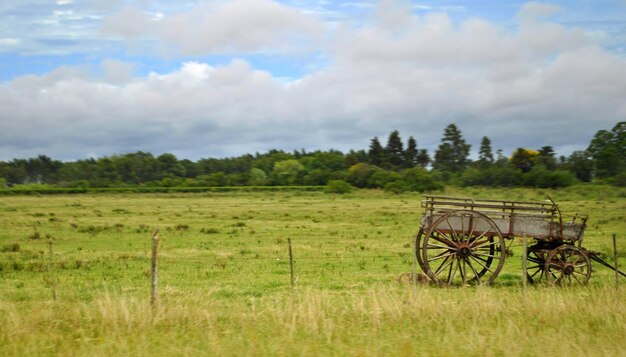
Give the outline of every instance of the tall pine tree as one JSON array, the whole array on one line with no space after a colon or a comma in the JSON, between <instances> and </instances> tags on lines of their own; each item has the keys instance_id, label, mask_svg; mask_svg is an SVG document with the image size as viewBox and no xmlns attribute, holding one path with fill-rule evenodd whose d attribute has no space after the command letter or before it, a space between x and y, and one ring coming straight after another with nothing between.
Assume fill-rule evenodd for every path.
<instances>
[{"instance_id":1,"label":"tall pine tree","mask_svg":"<svg viewBox=\"0 0 626 357\"><path fill-rule=\"evenodd\" d=\"M427 149L420 149L418 152L416 160L417 164L418 165L424 168L430 164L431 163L431 159L428 153Z\"/></svg>"},{"instance_id":2,"label":"tall pine tree","mask_svg":"<svg viewBox=\"0 0 626 357\"><path fill-rule=\"evenodd\" d=\"M471 146L465 142L460 131L455 124L449 124L444 130L444 135L442 138L442 142L435 154L435 158L433 164L433 168L439 170L450 172L461 172L468 166L469 160L468 161L469 151Z\"/></svg>"},{"instance_id":3,"label":"tall pine tree","mask_svg":"<svg viewBox=\"0 0 626 357\"><path fill-rule=\"evenodd\" d=\"M408 140L407 143L407 147L405 151L404 150L404 155L405 167L410 168L411 168L417 165L417 160L418 152L416 140L411 136Z\"/></svg>"},{"instance_id":4,"label":"tall pine tree","mask_svg":"<svg viewBox=\"0 0 626 357\"><path fill-rule=\"evenodd\" d=\"M380 143L377 137L374 137L371 141L369 148L368 155L368 162L374 165L381 166L383 162L384 157L384 149Z\"/></svg>"},{"instance_id":5,"label":"tall pine tree","mask_svg":"<svg viewBox=\"0 0 626 357\"><path fill-rule=\"evenodd\" d=\"M390 134L388 138L387 144L384 150L384 154L385 162L383 165L384 167L389 169L396 170L403 168L405 160L404 157L404 150L402 141L398 131L394 129Z\"/></svg>"},{"instance_id":6,"label":"tall pine tree","mask_svg":"<svg viewBox=\"0 0 626 357\"><path fill-rule=\"evenodd\" d=\"M484 136L481 141L479 152L479 163L481 167L487 167L494 163L494 157L492 151L490 139L486 136Z\"/></svg>"}]
</instances>

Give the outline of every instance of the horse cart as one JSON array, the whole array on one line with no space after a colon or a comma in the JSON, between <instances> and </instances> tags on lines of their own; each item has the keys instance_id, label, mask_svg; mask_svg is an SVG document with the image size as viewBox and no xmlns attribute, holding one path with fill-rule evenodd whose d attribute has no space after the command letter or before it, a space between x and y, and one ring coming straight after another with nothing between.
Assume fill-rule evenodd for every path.
<instances>
[{"instance_id":1,"label":"horse cart","mask_svg":"<svg viewBox=\"0 0 626 357\"><path fill-rule=\"evenodd\" d=\"M577 213L570 216L565 220L556 204L551 200L544 202L485 200L438 196L426 196L421 205L425 210L420 222L420 229L416 238L415 252L418 264L431 281L443 285L488 284L493 282L500 272L508 253L506 241L511 241L516 237L524 237L528 239L527 260L527 280L532 283L543 280L560 285L581 285L587 283L592 272L591 259L595 260L612 269L616 269L592 252L581 246L588 216Z\"/></svg>"}]
</instances>

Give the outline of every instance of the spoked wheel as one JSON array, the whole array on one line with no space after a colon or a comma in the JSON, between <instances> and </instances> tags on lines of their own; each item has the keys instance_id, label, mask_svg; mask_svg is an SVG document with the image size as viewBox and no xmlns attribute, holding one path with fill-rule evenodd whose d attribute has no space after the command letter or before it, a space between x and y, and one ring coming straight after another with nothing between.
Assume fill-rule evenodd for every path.
<instances>
[{"instance_id":1,"label":"spoked wheel","mask_svg":"<svg viewBox=\"0 0 626 357\"><path fill-rule=\"evenodd\" d=\"M569 286L582 285L587 283L591 274L591 264L588 256L585 251L577 247L570 245L562 245L549 253L546 259L545 268L546 275L549 281L557 285Z\"/></svg>"},{"instance_id":2,"label":"spoked wheel","mask_svg":"<svg viewBox=\"0 0 626 357\"><path fill-rule=\"evenodd\" d=\"M423 269L431 280L442 285L489 284L496 278L503 266L506 248L502 234L496 224L487 216L479 212L464 210L448 212L439 218L431 225L423 236L421 248Z\"/></svg>"},{"instance_id":3,"label":"spoked wheel","mask_svg":"<svg viewBox=\"0 0 626 357\"><path fill-rule=\"evenodd\" d=\"M527 257L528 262L527 269L527 279L529 283L534 284L539 283L543 279L545 279L545 260L547 253L545 250L538 249L538 250L529 249Z\"/></svg>"}]
</instances>

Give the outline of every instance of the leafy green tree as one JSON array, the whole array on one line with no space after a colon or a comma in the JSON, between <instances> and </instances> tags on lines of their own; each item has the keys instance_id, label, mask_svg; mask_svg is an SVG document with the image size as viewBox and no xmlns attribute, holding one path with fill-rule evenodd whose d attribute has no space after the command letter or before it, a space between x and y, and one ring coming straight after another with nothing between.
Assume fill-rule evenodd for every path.
<instances>
[{"instance_id":1,"label":"leafy green tree","mask_svg":"<svg viewBox=\"0 0 626 357\"><path fill-rule=\"evenodd\" d=\"M367 186L365 187L372 188L384 188L388 184L392 182L399 181L403 178L398 172L387 170L380 168L376 167L374 171L367 180Z\"/></svg>"},{"instance_id":2,"label":"leafy green tree","mask_svg":"<svg viewBox=\"0 0 626 357\"><path fill-rule=\"evenodd\" d=\"M618 122L611 131L603 130L598 131L592 140L587 150L594 161L594 168L595 176L601 178L606 178L615 176L626 170L626 122Z\"/></svg>"},{"instance_id":3,"label":"leafy green tree","mask_svg":"<svg viewBox=\"0 0 626 357\"><path fill-rule=\"evenodd\" d=\"M344 155L339 151L335 150L331 150L326 152L318 151L302 156L298 161L304 165L307 170L321 170L331 172L343 170L345 167L345 162Z\"/></svg>"},{"instance_id":4,"label":"leafy green tree","mask_svg":"<svg viewBox=\"0 0 626 357\"><path fill-rule=\"evenodd\" d=\"M23 165L20 164L18 160L14 160L9 163L3 163L0 166L0 176L4 178L8 183L8 185L20 184L25 182L27 175L26 171Z\"/></svg>"},{"instance_id":5,"label":"leafy green tree","mask_svg":"<svg viewBox=\"0 0 626 357\"><path fill-rule=\"evenodd\" d=\"M157 158L162 170L167 171L171 169L173 167L178 163L178 160L174 154L168 153L164 153L157 157Z\"/></svg>"},{"instance_id":6,"label":"leafy green tree","mask_svg":"<svg viewBox=\"0 0 626 357\"><path fill-rule=\"evenodd\" d=\"M496 152L496 156L495 165L498 166L502 167L503 166L508 165L509 161L507 157L505 155L504 157L503 151L502 149L498 149Z\"/></svg>"},{"instance_id":7,"label":"leafy green tree","mask_svg":"<svg viewBox=\"0 0 626 357\"><path fill-rule=\"evenodd\" d=\"M557 171L548 170L544 165L536 165L522 176L522 182L524 186L544 188L549 188L566 187L572 185L575 181L574 176L569 172L562 170L555 170Z\"/></svg>"},{"instance_id":8,"label":"leafy green tree","mask_svg":"<svg viewBox=\"0 0 626 357\"><path fill-rule=\"evenodd\" d=\"M303 185L325 185L333 175L333 172L325 169L315 169L311 170L307 170L301 180Z\"/></svg>"},{"instance_id":9,"label":"leafy green tree","mask_svg":"<svg viewBox=\"0 0 626 357\"><path fill-rule=\"evenodd\" d=\"M186 177L186 168L178 160L173 154L165 153L156 158L159 163L161 170L164 175L168 177Z\"/></svg>"},{"instance_id":10,"label":"leafy green tree","mask_svg":"<svg viewBox=\"0 0 626 357\"><path fill-rule=\"evenodd\" d=\"M253 166L262 170L267 173L271 173L273 169L276 162L281 161L287 160L294 159L293 155L292 155L281 150L271 150L267 153L263 154L258 154L254 157Z\"/></svg>"},{"instance_id":11,"label":"leafy green tree","mask_svg":"<svg viewBox=\"0 0 626 357\"><path fill-rule=\"evenodd\" d=\"M159 162L149 153L138 151L138 152L121 155L116 155L110 158L117 173L125 183L136 184L149 181L159 180L162 177Z\"/></svg>"},{"instance_id":12,"label":"leafy green tree","mask_svg":"<svg viewBox=\"0 0 626 357\"><path fill-rule=\"evenodd\" d=\"M512 165L526 173L531 170L535 164L538 156L540 155L538 151L522 148L517 148L513 153L510 161Z\"/></svg>"},{"instance_id":13,"label":"leafy green tree","mask_svg":"<svg viewBox=\"0 0 626 357\"><path fill-rule=\"evenodd\" d=\"M365 163L359 163L354 165L348 169L347 177L347 181L351 184L359 188L366 188L368 184L368 180L373 173L380 169L379 167Z\"/></svg>"},{"instance_id":14,"label":"leafy green tree","mask_svg":"<svg viewBox=\"0 0 626 357\"><path fill-rule=\"evenodd\" d=\"M109 157L105 157L98 160L97 164L99 168L97 178L107 181L114 182L121 181L121 176L118 172L112 159L108 158Z\"/></svg>"},{"instance_id":15,"label":"leafy green tree","mask_svg":"<svg viewBox=\"0 0 626 357\"><path fill-rule=\"evenodd\" d=\"M280 185L293 185L297 183L300 174L304 171L304 167L298 160L294 159L285 160L276 162L272 171L272 177L275 184Z\"/></svg>"},{"instance_id":16,"label":"leafy green tree","mask_svg":"<svg viewBox=\"0 0 626 357\"><path fill-rule=\"evenodd\" d=\"M267 184L268 182L268 178L266 173L262 170L254 167L250 169L249 178L248 184L252 186L263 186Z\"/></svg>"},{"instance_id":17,"label":"leafy green tree","mask_svg":"<svg viewBox=\"0 0 626 357\"><path fill-rule=\"evenodd\" d=\"M405 154L403 144L400 136L398 131L394 130L389 135L386 147L384 149L384 153L383 155L384 161L381 166L388 169L399 170L405 166Z\"/></svg>"},{"instance_id":18,"label":"leafy green tree","mask_svg":"<svg viewBox=\"0 0 626 357\"><path fill-rule=\"evenodd\" d=\"M488 184L493 186L512 187L520 185L522 181L523 172L512 165L504 164L506 165L495 165L487 170L485 174L489 180Z\"/></svg>"},{"instance_id":19,"label":"leafy green tree","mask_svg":"<svg viewBox=\"0 0 626 357\"><path fill-rule=\"evenodd\" d=\"M178 163L183 168L185 175L185 177L189 178L193 178L199 175L200 174L200 170L197 164L188 159L182 159L184 160L179 160Z\"/></svg>"},{"instance_id":20,"label":"leafy green tree","mask_svg":"<svg viewBox=\"0 0 626 357\"><path fill-rule=\"evenodd\" d=\"M355 150L351 150L346 154L344 162L344 168L349 168L354 165L358 163L367 163L368 161L368 155L366 151L365 150L361 150L353 151Z\"/></svg>"},{"instance_id":21,"label":"leafy green tree","mask_svg":"<svg viewBox=\"0 0 626 357\"><path fill-rule=\"evenodd\" d=\"M227 178L225 173L223 172L215 172L208 175L206 175L206 186L213 187L218 187L227 186L228 184Z\"/></svg>"},{"instance_id":22,"label":"leafy green tree","mask_svg":"<svg viewBox=\"0 0 626 357\"><path fill-rule=\"evenodd\" d=\"M550 146L543 146L538 152L539 154L536 159L536 164L544 166L547 170L555 170L557 166L557 162L553 148Z\"/></svg>"},{"instance_id":23,"label":"leafy green tree","mask_svg":"<svg viewBox=\"0 0 626 357\"><path fill-rule=\"evenodd\" d=\"M591 182L592 178L593 168L593 162L589 155L587 151L574 151L565 161L564 168L568 170L574 174L578 180L585 182Z\"/></svg>"},{"instance_id":24,"label":"leafy green tree","mask_svg":"<svg viewBox=\"0 0 626 357\"><path fill-rule=\"evenodd\" d=\"M468 166L469 162L468 158L471 146L465 142L460 131L455 124L449 124L444 130L444 134L442 138L442 142L439 146L435 154L435 158L433 164L433 169L455 173L463 171Z\"/></svg>"},{"instance_id":25,"label":"leafy green tree","mask_svg":"<svg viewBox=\"0 0 626 357\"><path fill-rule=\"evenodd\" d=\"M474 167L470 167L463 172L461 176L461 186L486 186L490 185L488 173L488 169L481 169Z\"/></svg>"},{"instance_id":26,"label":"leafy green tree","mask_svg":"<svg viewBox=\"0 0 626 357\"><path fill-rule=\"evenodd\" d=\"M44 155L39 155L35 158L30 158L26 160L12 160L11 165L17 169L14 174L21 172L25 175L21 178L21 182L29 184L31 183L44 184L53 183L55 180L55 174L62 166L62 162L54 160Z\"/></svg>"},{"instance_id":27,"label":"leafy green tree","mask_svg":"<svg viewBox=\"0 0 626 357\"><path fill-rule=\"evenodd\" d=\"M423 168L419 167L415 167L402 171L402 180L408 189L409 191L413 191L422 192L428 191L443 190L443 185L436 180L434 178L430 173Z\"/></svg>"},{"instance_id":28,"label":"leafy green tree","mask_svg":"<svg viewBox=\"0 0 626 357\"><path fill-rule=\"evenodd\" d=\"M381 144L377 137L374 137L371 141L369 148L368 155L368 163L378 166L382 165L384 161L384 149Z\"/></svg>"}]
</instances>

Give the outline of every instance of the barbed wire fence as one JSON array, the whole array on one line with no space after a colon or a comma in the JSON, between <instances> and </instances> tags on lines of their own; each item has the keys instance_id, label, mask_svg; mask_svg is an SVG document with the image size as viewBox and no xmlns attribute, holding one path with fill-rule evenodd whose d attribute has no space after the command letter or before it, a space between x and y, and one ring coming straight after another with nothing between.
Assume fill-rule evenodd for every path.
<instances>
[{"instance_id":1,"label":"barbed wire fence","mask_svg":"<svg viewBox=\"0 0 626 357\"><path fill-rule=\"evenodd\" d=\"M168 267L185 264L211 271L207 276L213 277L232 272L227 270L228 261L236 261L245 263L256 262L260 263L253 271L260 273L273 267L279 267L284 275L284 285L293 291L297 285L299 272L311 277L322 271L328 273L327 265L356 262L360 272L366 269L367 262L394 262L399 267L409 267L410 272L400 272L400 276L396 280L400 280L403 275L407 279L403 282L412 284L414 292L418 284L418 272L414 245L401 252L391 253L372 253L368 251L359 251L352 253L340 252L306 251L303 255L298 254L298 242L290 237L280 240L285 243L281 253L239 254L235 251L222 255L216 253L183 257L159 246L159 231L155 227L151 240L151 249L134 253L126 252L117 254L125 260L134 262L136 265L149 267L150 295L150 304L156 307L158 299L159 266ZM81 253L74 250L58 252L54 240L50 239L46 241L27 243L31 247L39 247L28 254L24 262L11 257L0 262L0 273L10 271L18 272L25 271L42 274L44 284L54 302L59 298L59 287L69 288L62 281L64 271L83 268L93 264L107 263L107 257L94 257L91 261L76 257ZM18 243L11 243L2 247L2 252L19 254L21 249ZM616 244L616 234L612 234L614 265L618 267L618 256ZM508 248L524 248L524 242L514 244L510 244ZM524 256L522 251L522 281L525 277ZM332 270L342 279L345 272ZM615 280L616 288L619 288L619 279L616 271ZM40 292L41 289L29 288L24 291ZM109 256L111 265L115 263L116 256ZM220 280L212 281L207 280L207 284L219 284ZM289 265L288 271L283 265ZM309 264L316 261L320 264ZM169 278L173 277L171 271ZM352 276L357 273L352 271Z\"/></svg>"},{"instance_id":2,"label":"barbed wire fence","mask_svg":"<svg viewBox=\"0 0 626 357\"><path fill-rule=\"evenodd\" d=\"M59 251L58 246L63 246L68 241L56 242L52 239L26 243L29 249L22 249L18 243L7 244L1 249L5 252L16 253L10 257L5 256L0 263L0 272L30 272L42 275L43 284L49 291L54 302L59 298L58 289L63 286L63 292L67 292L73 288L62 282L66 271L86 269L93 265L104 264L116 264L116 258L132 262L136 265L149 267L150 304L156 307L158 300L159 273L161 266L172 275L166 268L182 264L186 264L192 267L203 268L210 271L212 277L228 273L228 261L246 262L258 262L256 273L262 273L276 267L282 272L285 265L289 264L289 269L285 271L285 286L289 286L292 290L297 287L299 272L313 277L322 269L326 275L330 271L335 271L341 280L346 272L333 268L346 262L357 266L362 272L370 262L388 262L395 261L395 265L405 266L413 254L411 250L395 254L358 251L353 253L317 251L299 255L297 241L289 237L281 240L285 248L279 253L238 254L236 250L222 256L215 253L191 256L178 255L159 245L158 229L154 229L152 236L150 250L131 252L109 252L109 255L88 257L92 252L82 252L75 249ZM21 291L39 291L39 289L22 287ZM207 284L219 284L219 281L207 281ZM21 251L26 256L19 256ZM326 269L329 264L333 269ZM165 274L161 279L168 279ZM319 264L308 264L315 261ZM93 275L103 274L99 272Z\"/></svg>"}]
</instances>

